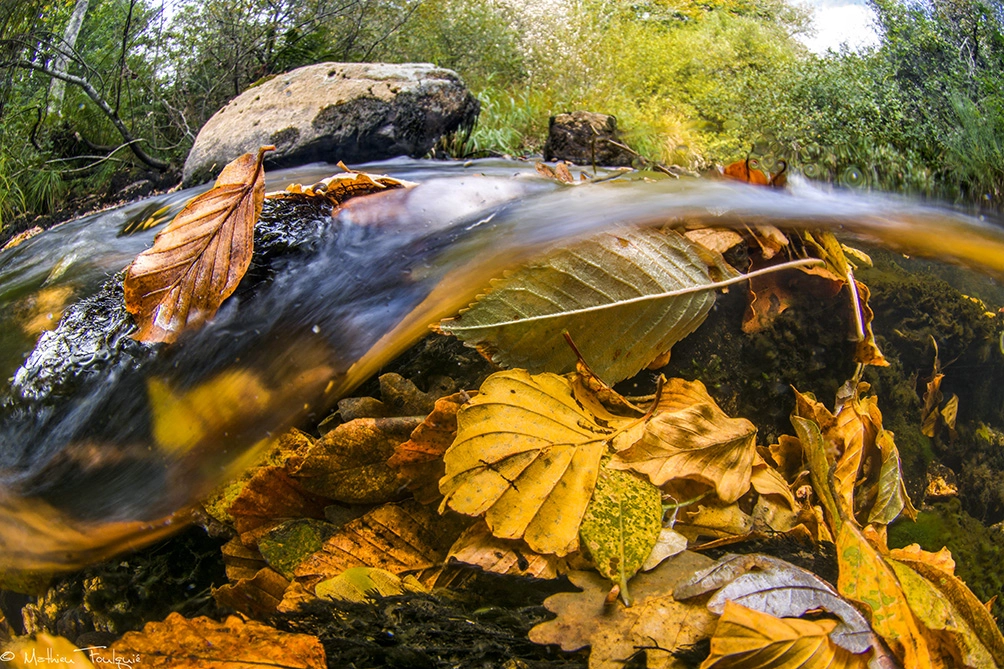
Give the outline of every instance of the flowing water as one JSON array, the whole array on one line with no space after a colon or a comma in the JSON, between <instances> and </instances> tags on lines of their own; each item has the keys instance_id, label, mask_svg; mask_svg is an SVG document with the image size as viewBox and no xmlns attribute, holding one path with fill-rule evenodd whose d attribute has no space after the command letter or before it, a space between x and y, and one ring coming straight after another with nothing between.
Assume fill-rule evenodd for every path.
<instances>
[{"instance_id":1,"label":"flowing water","mask_svg":"<svg viewBox=\"0 0 1004 669\"><path fill-rule=\"evenodd\" d=\"M0 569L65 568L96 560L170 532L186 521L185 507L244 464L247 456L287 426L306 419L316 423L335 402L426 333L428 325L468 304L493 276L550 248L598 231L682 220L723 227L770 223L783 229L829 228L862 245L934 259L923 271L936 271L987 304L1004 305L1004 231L999 225L946 208L890 196L820 189L798 180L785 192L711 179L645 179L637 175L568 188L538 177L529 163L493 160L462 163L398 160L356 167L421 183L417 188L381 195L379 204L345 210L306 254L277 265L269 281L252 295L230 300L211 324L161 351L119 340L99 342L86 355L67 350L63 362L77 374L74 390L33 399L20 372L46 319L55 320L63 305L100 292L103 284L150 244L159 227L127 235L121 230L166 206L172 215L204 187L161 196L61 225L0 254L0 366L9 397L0 420ZM268 190L294 182L310 184L339 170L331 165L314 165L268 174ZM105 348L131 346L140 351L109 362Z\"/></svg>"}]
</instances>

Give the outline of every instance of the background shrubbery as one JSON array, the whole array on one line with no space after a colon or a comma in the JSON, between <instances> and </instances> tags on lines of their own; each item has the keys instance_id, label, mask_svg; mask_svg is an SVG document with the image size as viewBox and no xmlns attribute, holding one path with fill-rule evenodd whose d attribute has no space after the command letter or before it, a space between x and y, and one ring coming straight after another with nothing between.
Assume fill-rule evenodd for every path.
<instances>
[{"instance_id":1,"label":"background shrubbery","mask_svg":"<svg viewBox=\"0 0 1004 669\"><path fill-rule=\"evenodd\" d=\"M882 36L878 47L859 53L810 54L795 37L809 28L809 12L777 0L390 0L205 0L169 5L166 0L91 0L66 72L89 82L151 157L179 167L201 124L228 100L262 78L305 64L328 60L429 61L459 71L483 102L482 118L470 139L449 145L455 155L525 154L541 150L550 114L579 108L614 113L632 147L651 160L702 169L753 154L767 165L782 159L808 176L853 186L900 190L998 210L1004 203L1004 13L1000 0L872 0ZM38 69L51 69L70 17L83 0L23 0L0 9L0 224L60 208L67 197L100 190L137 160L114 125L80 86L69 84L61 103L55 104L49 76Z\"/></svg>"}]
</instances>

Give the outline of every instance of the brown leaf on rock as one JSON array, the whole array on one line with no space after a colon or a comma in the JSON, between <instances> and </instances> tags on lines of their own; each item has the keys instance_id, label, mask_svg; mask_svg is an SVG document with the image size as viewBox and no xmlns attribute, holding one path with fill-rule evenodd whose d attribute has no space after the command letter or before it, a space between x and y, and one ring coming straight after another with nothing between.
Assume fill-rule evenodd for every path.
<instances>
[{"instance_id":1,"label":"brown leaf on rock","mask_svg":"<svg viewBox=\"0 0 1004 669\"><path fill-rule=\"evenodd\" d=\"M270 199L319 198L329 201L332 205L337 206L354 197L373 194L395 189L414 187L414 183L383 175L373 175L366 173L353 171L339 163L345 172L334 175L309 186L296 183L288 185L284 191L273 192L265 195Z\"/></svg>"},{"instance_id":2,"label":"brown leaf on rock","mask_svg":"<svg viewBox=\"0 0 1004 669\"><path fill-rule=\"evenodd\" d=\"M324 509L328 501L307 491L281 467L260 468L246 484L228 509L243 543L248 546L254 546L261 535L286 520L301 518L324 518Z\"/></svg>"},{"instance_id":3,"label":"brown leaf on rock","mask_svg":"<svg viewBox=\"0 0 1004 669\"><path fill-rule=\"evenodd\" d=\"M245 153L225 167L211 190L193 199L155 239L153 247L139 255L127 270L124 285L126 307L139 325L133 338L147 342L173 342L186 330L198 328L213 317L223 301L232 294L250 265L253 245L253 230L261 212L264 195L264 173L262 166L263 154L275 147L262 147L257 154Z\"/></svg>"},{"instance_id":4,"label":"brown leaf on rock","mask_svg":"<svg viewBox=\"0 0 1004 669\"><path fill-rule=\"evenodd\" d=\"M448 557L463 563L477 566L488 572L551 579L557 578L559 559L552 555L543 555L533 552L522 540L510 540L500 539L492 535L485 523L479 522L471 526L461 535L450 549Z\"/></svg>"},{"instance_id":5,"label":"brown leaf on rock","mask_svg":"<svg viewBox=\"0 0 1004 669\"><path fill-rule=\"evenodd\" d=\"M189 620L176 613L171 613L164 621L147 623L141 631L128 632L108 648L109 657L112 652L122 657L140 657L140 667L183 669L265 669L272 667L287 669L321 669L326 667L326 656L322 645L316 637L304 634L285 633L254 621L244 621L233 615L221 623L203 616Z\"/></svg>"},{"instance_id":6,"label":"brown leaf on rock","mask_svg":"<svg viewBox=\"0 0 1004 669\"><path fill-rule=\"evenodd\" d=\"M459 533L451 522L436 515L426 507L416 502L411 501L398 504L386 504L347 524L325 542L323 548L303 561L295 570L296 579L309 586L315 585L318 581L334 577L349 568L361 566L376 567L397 574L425 569L442 562L449 547Z\"/></svg>"},{"instance_id":7,"label":"brown leaf on rock","mask_svg":"<svg viewBox=\"0 0 1004 669\"><path fill-rule=\"evenodd\" d=\"M437 400L432 412L411 434L409 440L396 446L393 454L387 461L387 465L398 473L398 476L414 494L416 499L423 503L430 503L440 498L438 483L445 473L444 454L456 437L457 427L457 412L470 400L470 396L463 391Z\"/></svg>"},{"instance_id":8,"label":"brown leaf on rock","mask_svg":"<svg viewBox=\"0 0 1004 669\"><path fill-rule=\"evenodd\" d=\"M692 645L710 635L715 619L701 602L681 602L673 599L672 592L676 582L713 563L710 559L687 550L664 561L654 571L639 573L632 581L634 606L626 607L617 602L608 605L609 582L593 572L571 572L568 576L572 583L584 591L577 593L561 593L545 599L545 607L558 615L555 619L536 626L530 632L530 639L537 644L558 644L563 650L571 651L590 646L589 669L621 669L627 660L644 648L649 669L674 669L688 666L672 655L672 651Z\"/></svg>"},{"instance_id":9,"label":"brown leaf on rock","mask_svg":"<svg viewBox=\"0 0 1004 669\"><path fill-rule=\"evenodd\" d=\"M654 414L645 427L643 435L634 443L614 443L619 450L609 465L615 469L631 469L647 476L657 487L677 478L693 479L713 486L719 498L726 503L734 502L749 490L753 463L756 452L755 438L756 428L749 420L729 418L716 404L700 381L691 382L674 378L663 386ZM623 435L626 442L631 433Z\"/></svg>"},{"instance_id":10,"label":"brown leaf on rock","mask_svg":"<svg viewBox=\"0 0 1004 669\"><path fill-rule=\"evenodd\" d=\"M419 417L400 417L396 418L358 418L338 426L316 441L313 446L301 459L288 461L287 470L306 490L339 502L354 504L374 504L400 499L402 492L397 474L386 462L399 445L408 440L412 432L423 420Z\"/></svg>"},{"instance_id":11,"label":"brown leaf on rock","mask_svg":"<svg viewBox=\"0 0 1004 669\"><path fill-rule=\"evenodd\" d=\"M277 607L282 600L289 581L271 568L265 567L257 572L253 577L239 580L235 583L224 585L213 590L213 597L219 605L225 608L229 608L255 619L266 619L277 611Z\"/></svg>"},{"instance_id":12,"label":"brown leaf on rock","mask_svg":"<svg viewBox=\"0 0 1004 669\"><path fill-rule=\"evenodd\" d=\"M724 168L723 173L727 178L752 184L765 186L770 185L770 179L766 174L758 169L751 169L750 160L742 160L731 163Z\"/></svg>"},{"instance_id":13,"label":"brown leaf on rock","mask_svg":"<svg viewBox=\"0 0 1004 669\"><path fill-rule=\"evenodd\" d=\"M868 665L868 655L858 655L836 645L829 636L837 622L828 619L808 620L797 618L779 618L747 608L734 602L727 602L711 639L711 655L700 665L702 669L865 669Z\"/></svg>"}]
</instances>

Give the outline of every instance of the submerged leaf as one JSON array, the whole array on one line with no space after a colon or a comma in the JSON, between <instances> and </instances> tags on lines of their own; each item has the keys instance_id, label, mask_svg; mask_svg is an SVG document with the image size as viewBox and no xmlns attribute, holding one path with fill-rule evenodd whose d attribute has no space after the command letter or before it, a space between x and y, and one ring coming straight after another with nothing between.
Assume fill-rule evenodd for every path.
<instances>
[{"instance_id":1,"label":"submerged leaf","mask_svg":"<svg viewBox=\"0 0 1004 669\"><path fill-rule=\"evenodd\" d=\"M553 555L543 555L533 552L522 541L501 539L492 535L484 523L479 522L468 528L457 540L450 550L448 557L467 564L477 566L489 572L503 574L512 574L547 579L557 578L558 574L557 565L559 560Z\"/></svg>"},{"instance_id":2,"label":"submerged leaf","mask_svg":"<svg viewBox=\"0 0 1004 669\"><path fill-rule=\"evenodd\" d=\"M715 618L701 602L679 602L671 595L675 584L681 579L711 563L710 558L688 551L666 560L652 571L639 573L632 582L634 605L628 608L618 602L608 603L609 582L593 572L571 572L568 579L583 592L554 594L544 602L546 608L557 615L555 619L539 624L530 631L530 639L537 644L558 644L563 650L574 651L590 645L589 669L623 669L626 661L644 648L649 669L681 669L689 665L674 656L673 651L687 648L710 635Z\"/></svg>"},{"instance_id":3,"label":"submerged leaf","mask_svg":"<svg viewBox=\"0 0 1004 669\"><path fill-rule=\"evenodd\" d=\"M457 318L440 322L439 329L479 348L498 364L541 372L574 372L577 358L561 335L566 330L598 377L610 385L635 374L701 325L715 300L709 269L692 242L673 231L639 230L618 235L606 234L556 252L540 263L516 271ZM734 269L721 267L722 271L734 276ZM669 293L657 299L637 299Z\"/></svg>"},{"instance_id":4,"label":"submerged leaf","mask_svg":"<svg viewBox=\"0 0 1004 669\"><path fill-rule=\"evenodd\" d=\"M827 583L811 572L779 559L759 554L736 555L730 554L722 558L713 566L696 573L675 587L674 596L681 600L699 596L715 590L719 591L707 603L709 610L717 614L722 614L728 601L732 601L754 610L780 618L799 617L812 610L822 609L841 619L829 634L838 645L854 653L862 653L873 645L871 627L861 613L842 597Z\"/></svg>"},{"instance_id":5,"label":"submerged leaf","mask_svg":"<svg viewBox=\"0 0 1004 669\"><path fill-rule=\"evenodd\" d=\"M731 504L748 491L756 449L755 440L756 428L749 420L729 418L716 404L700 381L691 382L674 378L664 385L652 418L648 421L642 437L635 443L617 453L610 466L617 469L630 469L648 476L654 484L660 486L674 479L693 479L715 487L718 498Z\"/></svg>"},{"instance_id":6,"label":"submerged leaf","mask_svg":"<svg viewBox=\"0 0 1004 669\"><path fill-rule=\"evenodd\" d=\"M836 623L831 620L806 620L798 618L780 618L753 610L733 602L726 602L723 613L711 639L711 655L701 664L701 669L725 669L729 668L758 669L866 669L868 657L856 655L834 644L829 635Z\"/></svg>"},{"instance_id":7,"label":"submerged leaf","mask_svg":"<svg viewBox=\"0 0 1004 669\"><path fill-rule=\"evenodd\" d=\"M525 540L536 552L563 555L577 549L579 526L596 484L601 459L619 426L631 422L608 413L596 400L574 395L571 380L552 374L531 375L520 369L493 374L485 381L478 396L459 412L457 440L445 454L446 474L439 486L445 498L442 505L468 515L484 515L493 533L500 538Z\"/></svg>"},{"instance_id":8,"label":"submerged leaf","mask_svg":"<svg viewBox=\"0 0 1004 669\"><path fill-rule=\"evenodd\" d=\"M139 326L133 338L147 342L173 342L186 330L197 328L213 317L223 301L232 294L250 265L253 245L253 230L261 212L264 195L264 172L262 168L263 153L275 147L262 147L256 156L250 153L244 154L225 167L211 190L193 199L156 238L153 247L139 255L127 270L124 285L126 306Z\"/></svg>"},{"instance_id":9,"label":"submerged leaf","mask_svg":"<svg viewBox=\"0 0 1004 669\"><path fill-rule=\"evenodd\" d=\"M663 511L660 491L649 482L630 473L603 468L600 473L590 502L586 509L580 529L580 539L593 564L601 574L620 586L624 601L630 603L627 587L629 581L644 564L655 545L661 531Z\"/></svg>"},{"instance_id":10,"label":"submerged leaf","mask_svg":"<svg viewBox=\"0 0 1004 669\"><path fill-rule=\"evenodd\" d=\"M234 615L219 623L205 616L187 620L177 613L171 613L164 621L147 623L141 631L128 632L110 646L108 654L114 653L121 657L141 657L137 665L145 668L251 666L264 668L273 667L287 669L319 669L326 666L324 648L315 636L282 632L252 620L245 621Z\"/></svg>"}]
</instances>

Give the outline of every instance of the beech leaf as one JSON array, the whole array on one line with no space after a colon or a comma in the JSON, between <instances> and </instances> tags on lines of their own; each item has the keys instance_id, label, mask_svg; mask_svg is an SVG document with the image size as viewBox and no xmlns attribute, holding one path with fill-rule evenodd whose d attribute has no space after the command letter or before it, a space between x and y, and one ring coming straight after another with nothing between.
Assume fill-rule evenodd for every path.
<instances>
[{"instance_id":1,"label":"beech leaf","mask_svg":"<svg viewBox=\"0 0 1004 669\"><path fill-rule=\"evenodd\" d=\"M701 325L715 301L711 276L695 245L679 233L641 230L597 236L568 249L561 249L539 263L516 271L503 280L493 282L493 289L456 318L440 322L439 329L472 344L498 364L541 372L565 373L575 371L577 359L562 335L566 330L598 377L609 385L634 375ZM736 271L723 265L722 271L733 277ZM658 299L641 299L661 295Z\"/></svg>"},{"instance_id":2,"label":"beech leaf","mask_svg":"<svg viewBox=\"0 0 1004 669\"><path fill-rule=\"evenodd\" d=\"M655 546L661 532L663 511L660 491L649 482L630 473L603 468L600 473L590 502L586 509L580 529L581 544L588 552L591 561L600 573L620 586L622 599L630 605L631 600L627 588L628 582L645 563Z\"/></svg>"},{"instance_id":3,"label":"beech leaf","mask_svg":"<svg viewBox=\"0 0 1004 669\"><path fill-rule=\"evenodd\" d=\"M573 393L573 381L553 374L531 375L522 369L495 373L483 383L479 395L459 411L457 439L445 454L446 474L439 484L444 497L441 508L449 507L466 515L483 515L495 536L507 539L523 538L535 552L565 555L577 548L579 527L597 481L600 462L619 426L625 426L631 422L608 413L595 399Z\"/></svg>"},{"instance_id":4,"label":"beech leaf","mask_svg":"<svg viewBox=\"0 0 1004 669\"><path fill-rule=\"evenodd\" d=\"M222 302L234 292L250 265L253 247L253 231L261 212L264 196L264 173L262 166L263 154L275 147L262 147L257 154L246 153L227 165L211 190L193 199L155 239L154 246L140 254L127 270L124 285L126 307L136 320L138 328L133 338L147 342L174 342L184 331L198 328L214 316Z\"/></svg>"},{"instance_id":5,"label":"beech leaf","mask_svg":"<svg viewBox=\"0 0 1004 669\"><path fill-rule=\"evenodd\" d=\"M640 440L617 453L609 465L616 469L631 469L647 476L655 485L660 486L674 479L693 479L713 486L719 498L726 503L733 503L749 490L753 464L756 453L756 428L749 420L729 418L716 404L700 381L691 382L674 378L664 385L652 418L648 422Z\"/></svg>"},{"instance_id":6,"label":"beech leaf","mask_svg":"<svg viewBox=\"0 0 1004 669\"><path fill-rule=\"evenodd\" d=\"M558 578L558 558L553 555L541 555L530 550L523 541L500 539L492 535L484 522L478 522L468 528L457 540L451 548L448 557L463 563L477 566L488 572L503 574L511 574L546 579Z\"/></svg>"},{"instance_id":7,"label":"beech leaf","mask_svg":"<svg viewBox=\"0 0 1004 669\"><path fill-rule=\"evenodd\" d=\"M724 669L731 668L754 669L863 669L867 666L868 656L854 654L834 644L829 634L836 623L831 620L806 620L798 618L780 618L753 610L733 602L727 602L711 639L711 653L700 669Z\"/></svg>"},{"instance_id":8,"label":"beech leaf","mask_svg":"<svg viewBox=\"0 0 1004 669\"><path fill-rule=\"evenodd\" d=\"M811 610L822 609L840 618L840 623L830 631L830 635L836 644L854 653L862 653L873 645L871 626L858 610L839 595L833 587L811 572L779 559L759 554L734 555L729 553L714 565L697 573L675 586L674 596L680 599L689 599L717 590L716 594L707 602L709 610L719 615L723 613L727 602L732 601L754 610L780 618L801 616Z\"/></svg>"}]
</instances>

